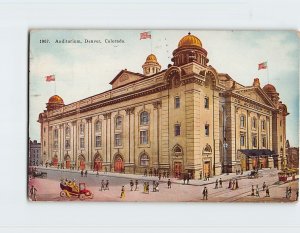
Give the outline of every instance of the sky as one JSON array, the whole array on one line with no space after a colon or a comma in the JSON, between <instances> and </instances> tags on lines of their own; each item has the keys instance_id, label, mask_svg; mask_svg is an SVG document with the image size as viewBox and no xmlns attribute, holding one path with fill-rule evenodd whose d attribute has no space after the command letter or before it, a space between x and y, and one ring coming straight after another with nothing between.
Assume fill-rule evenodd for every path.
<instances>
[{"instance_id":1,"label":"sky","mask_svg":"<svg viewBox=\"0 0 300 233\"><path fill-rule=\"evenodd\" d=\"M46 109L46 104L51 96L56 94L63 98L65 105L111 89L110 81L123 69L143 73L142 66L146 58L150 53L154 53L163 69L167 68L168 64L171 64L172 53L177 47L179 40L189 32L200 39L203 47L208 53L209 63L220 73L227 73L235 80L243 85L248 86L252 85L254 77L259 77L262 88L267 83L273 84L280 95L281 101L286 104L290 114L287 118L287 138L292 146L299 146L299 68L300 42L296 32L292 31L218 31L176 30L151 30L151 39L140 40L140 33L148 30L33 30L30 34L29 62L30 66L29 83L29 135L32 140L36 139L40 142L40 126L37 121L39 113ZM83 43L55 44L55 40L69 39L81 40ZM258 71L258 64L267 61L269 69ZM45 76L55 74L56 82L45 82ZM105 39L118 40L122 39L125 43L105 43ZM103 43L84 43L84 39L93 40L99 40ZM50 41L48 43L39 43L42 39Z\"/></svg>"}]
</instances>

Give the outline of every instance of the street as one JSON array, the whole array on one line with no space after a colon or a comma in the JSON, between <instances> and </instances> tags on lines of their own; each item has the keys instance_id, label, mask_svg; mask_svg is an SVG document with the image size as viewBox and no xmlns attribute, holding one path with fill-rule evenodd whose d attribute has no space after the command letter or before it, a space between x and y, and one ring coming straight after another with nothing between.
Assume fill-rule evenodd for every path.
<instances>
[{"instance_id":1,"label":"street","mask_svg":"<svg viewBox=\"0 0 300 233\"><path fill-rule=\"evenodd\" d=\"M71 180L75 179L76 183L86 183L87 187L94 195L93 199L86 198L84 201L103 201L107 202L112 201L151 202L151 201L158 202L292 202L296 200L296 191L298 188L298 175L296 180L284 183L279 183L276 169L271 169L260 170L258 178L248 179L248 172L241 175L237 175L232 173L228 175L224 174L216 177L210 178L209 181L197 180L191 180L189 184L183 184L182 180L171 178L171 189L168 189L167 183L168 179L164 178L159 181L159 192L153 192L152 184L153 180L158 181L158 177L145 177L141 175L110 173L105 174L101 171L97 177L96 172L89 171L87 177L81 177L80 172L60 169L39 167L37 171L47 172L47 178L33 178L29 180L29 186L33 185L37 190L37 201L80 201L78 197L60 197L60 182L61 178ZM238 179L239 188L234 190L228 189L229 179ZM260 197L251 196L251 185L258 185L260 190ZM129 180L138 180L138 185L139 189L136 191L130 191ZM109 190L100 191L101 183L102 180L109 180ZM266 197L266 192L262 190L263 181L269 186L270 192L270 197ZM150 183L149 194L144 193L143 184L145 181ZM292 194L290 199L285 197L286 187L292 187ZM221 177L223 181L222 188L215 188L215 181ZM203 200L202 192L205 185L208 190L208 200ZM125 198L120 198L122 185L125 189Z\"/></svg>"}]
</instances>

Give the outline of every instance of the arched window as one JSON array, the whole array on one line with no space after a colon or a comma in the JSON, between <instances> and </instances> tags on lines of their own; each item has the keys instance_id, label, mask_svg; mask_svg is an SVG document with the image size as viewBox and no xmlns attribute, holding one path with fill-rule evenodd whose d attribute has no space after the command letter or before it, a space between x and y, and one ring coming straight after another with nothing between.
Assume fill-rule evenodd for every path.
<instances>
[{"instance_id":1,"label":"arched window","mask_svg":"<svg viewBox=\"0 0 300 233\"><path fill-rule=\"evenodd\" d=\"M149 159L148 155L144 153L144 154L141 155L140 160L140 166L148 166L149 164Z\"/></svg>"},{"instance_id":2,"label":"arched window","mask_svg":"<svg viewBox=\"0 0 300 233\"><path fill-rule=\"evenodd\" d=\"M252 128L256 129L257 125L257 120L254 116L252 119Z\"/></svg>"},{"instance_id":3,"label":"arched window","mask_svg":"<svg viewBox=\"0 0 300 233\"><path fill-rule=\"evenodd\" d=\"M79 127L79 131L82 136L84 133L84 123L81 123Z\"/></svg>"},{"instance_id":4,"label":"arched window","mask_svg":"<svg viewBox=\"0 0 300 233\"><path fill-rule=\"evenodd\" d=\"M149 113L145 111L143 111L140 115L140 124L143 125L148 125L149 123Z\"/></svg>"},{"instance_id":5,"label":"arched window","mask_svg":"<svg viewBox=\"0 0 300 233\"><path fill-rule=\"evenodd\" d=\"M241 115L240 118L240 126L241 128L245 128L245 115Z\"/></svg>"},{"instance_id":6,"label":"arched window","mask_svg":"<svg viewBox=\"0 0 300 233\"><path fill-rule=\"evenodd\" d=\"M95 132L98 133L101 131L101 123L98 119L98 121L96 121L95 126Z\"/></svg>"},{"instance_id":7,"label":"arched window","mask_svg":"<svg viewBox=\"0 0 300 233\"><path fill-rule=\"evenodd\" d=\"M116 129L121 129L122 125L122 117L121 116L117 116L115 121L115 125Z\"/></svg>"},{"instance_id":8,"label":"arched window","mask_svg":"<svg viewBox=\"0 0 300 233\"><path fill-rule=\"evenodd\" d=\"M67 138L69 135L70 137L70 127L68 125L65 130Z\"/></svg>"},{"instance_id":9,"label":"arched window","mask_svg":"<svg viewBox=\"0 0 300 233\"><path fill-rule=\"evenodd\" d=\"M58 138L58 129L55 129L54 132L54 138Z\"/></svg>"}]
</instances>

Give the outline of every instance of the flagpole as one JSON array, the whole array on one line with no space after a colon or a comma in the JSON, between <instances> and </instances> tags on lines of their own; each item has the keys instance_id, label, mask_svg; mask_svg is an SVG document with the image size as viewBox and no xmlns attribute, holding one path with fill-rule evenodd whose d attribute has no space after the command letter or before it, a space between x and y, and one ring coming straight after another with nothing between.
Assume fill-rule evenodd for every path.
<instances>
[{"instance_id":1,"label":"flagpole","mask_svg":"<svg viewBox=\"0 0 300 233\"><path fill-rule=\"evenodd\" d=\"M54 93L56 96L56 78L55 78L54 83L54 89L55 93ZM54 73L54 77L55 77L57 77L55 75Z\"/></svg>"},{"instance_id":2,"label":"flagpole","mask_svg":"<svg viewBox=\"0 0 300 233\"><path fill-rule=\"evenodd\" d=\"M150 37L151 45L151 55L153 53L152 50L152 31L150 31L151 39Z\"/></svg>"}]
</instances>

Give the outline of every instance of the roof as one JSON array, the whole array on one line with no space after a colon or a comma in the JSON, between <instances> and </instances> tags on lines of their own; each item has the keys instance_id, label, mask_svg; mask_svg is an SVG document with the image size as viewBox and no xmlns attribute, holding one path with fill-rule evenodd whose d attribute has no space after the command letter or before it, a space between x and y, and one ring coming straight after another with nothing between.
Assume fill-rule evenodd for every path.
<instances>
[{"instance_id":1,"label":"roof","mask_svg":"<svg viewBox=\"0 0 300 233\"><path fill-rule=\"evenodd\" d=\"M113 84L118 78L120 76L124 73L126 73L142 77L145 77L145 75L139 73L135 73L127 70L125 69L126 70L121 70L116 76L109 84Z\"/></svg>"}]
</instances>

